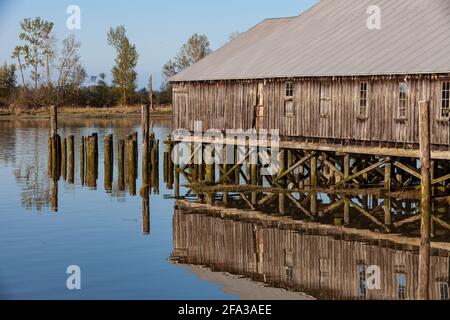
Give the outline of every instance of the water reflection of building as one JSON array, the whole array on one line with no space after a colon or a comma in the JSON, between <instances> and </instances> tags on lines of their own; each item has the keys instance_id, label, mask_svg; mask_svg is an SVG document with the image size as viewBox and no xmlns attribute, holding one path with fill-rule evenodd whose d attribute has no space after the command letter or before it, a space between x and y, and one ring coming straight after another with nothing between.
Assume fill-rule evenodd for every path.
<instances>
[{"instance_id":1,"label":"water reflection of building","mask_svg":"<svg viewBox=\"0 0 450 320\"><path fill-rule=\"evenodd\" d=\"M397 243L380 238L369 240L354 233L345 233L343 228L328 226L317 228L307 227L299 221L289 221L272 216L223 208L211 210L209 206L190 203L178 200L173 223L174 231L174 256L180 263L209 266L213 271L219 271L242 275L273 286L307 293L322 299L416 299L418 280L418 251L416 247L408 244L413 240L405 238L403 243ZM435 249L431 258L431 299L448 299L448 287L450 267L449 251ZM381 270L381 290L368 290L366 269L373 265L379 266Z\"/></svg>"}]
</instances>

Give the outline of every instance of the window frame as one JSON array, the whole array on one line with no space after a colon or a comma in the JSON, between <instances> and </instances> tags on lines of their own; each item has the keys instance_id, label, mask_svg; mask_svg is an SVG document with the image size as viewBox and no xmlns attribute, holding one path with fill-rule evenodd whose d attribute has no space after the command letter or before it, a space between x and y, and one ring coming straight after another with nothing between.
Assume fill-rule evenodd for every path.
<instances>
[{"instance_id":1,"label":"window frame","mask_svg":"<svg viewBox=\"0 0 450 320\"><path fill-rule=\"evenodd\" d=\"M288 99L293 99L294 97L294 85L293 81L289 81L285 82L285 98Z\"/></svg>"},{"instance_id":2,"label":"window frame","mask_svg":"<svg viewBox=\"0 0 450 320\"><path fill-rule=\"evenodd\" d=\"M364 80L359 82L359 102L358 115L359 119L367 119L369 114L370 100L370 86L369 81ZM365 104L364 106L363 104L363 100ZM365 94L364 98L363 94ZM365 88L362 87L365 86Z\"/></svg>"},{"instance_id":3,"label":"window frame","mask_svg":"<svg viewBox=\"0 0 450 320\"><path fill-rule=\"evenodd\" d=\"M408 118L408 110L409 102L408 104L409 94L409 86L408 82L405 80L399 82L398 89L399 96L398 99L398 110L397 108L398 119L403 120L409 119Z\"/></svg>"},{"instance_id":4,"label":"window frame","mask_svg":"<svg viewBox=\"0 0 450 320\"><path fill-rule=\"evenodd\" d=\"M441 82L441 87L440 85L441 93L441 94L440 115L441 119L448 120L450 119L450 80L446 80Z\"/></svg>"},{"instance_id":5,"label":"window frame","mask_svg":"<svg viewBox=\"0 0 450 320\"><path fill-rule=\"evenodd\" d=\"M407 274L405 273L397 273L396 276L396 287L397 296L398 300L404 301L408 299L407 295L408 283ZM404 284L401 283L401 280L404 280Z\"/></svg>"},{"instance_id":6,"label":"window frame","mask_svg":"<svg viewBox=\"0 0 450 320\"><path fill-rule=\"evenodd\" d=\"M292 81L286 81L284 87L285 91L283 109L283 115L286 117L290 118L294 116L295 115L294 96L294 82ZM290 112L287 111L288 107L290 107Z\"/></svg>"}]
</instances>

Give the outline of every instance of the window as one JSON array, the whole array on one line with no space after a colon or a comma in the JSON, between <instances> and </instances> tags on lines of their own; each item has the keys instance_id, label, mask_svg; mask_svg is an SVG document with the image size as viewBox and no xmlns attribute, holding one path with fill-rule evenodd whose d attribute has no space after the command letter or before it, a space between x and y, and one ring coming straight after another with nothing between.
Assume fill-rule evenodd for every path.
<instances>
[{"instance_id":1,"label":"window","mask_svg":"<svg viewBox=\"0 0 450 320\"><path fill-rule=\"evenodd\" d=\"M292 117L294 114L294 104L293 100L294 94L294 87L292 82L286 82L285 87L285 92L284 111L284 115L287 117Z\"/></svg>"},{"instance_id":2,"label":"window","mask_svg":"<svg viewBox=\"0 0 450 320\"><path fill-rule=\"evenodd\" d=\"M407 286L406 275L404 274L397 274L397 289L398 299L401 300L406 300L407 296L406 297L407 291Z\"/></svg>"},{"instance_id":3,"label":"window","mask_svg":"<svg viewBox=\"0 0 450 320\"><path fill-rule=\"evenodd\" d=\"M359 265L357 269L359 277L359 293L360 299L365 300L367 296L367 282L366 271L366 267L362 265Z\"/></svg>"},{"instance_id":4,"label":"window","mask_svg":"<svg viewBox=\"0 0 450 320\"><path fill-rule=\"evenodd\" d=\"M287 82L286 85L286 97L288 98L292 98L294 95L294 90L293 83L291 82Z\"/></svg>"},{"instance_id":5,"label":"window","mask_svg":"<svg viewBox=\"0 0 450 320\"><path fill-rule=\"evenodd\" d=\"M368 115L368 83L366 82L361 82L360 87L360 110L359 112L360 116L365 117L369 116Z\"/></svg>"},{"instance_id":6,"label":"window","mask_svg":"<svg viewBox=\"0 0 450 320\"><path fill-rule=\"evenodd\" d=\"M449 300L449 284L444 282L440 282L442 283L438 283L440 296L440 299L445 301L448 300Z\"/></svg>"},{"instance_id":7,"label":"window","mask_svg":"<svg viewBox=\"0 0 450 320\"><path fill-rule=\"evenodd\" d=\"M284 115L289 117L294 115L294 105L292 100L285 100L284 107Z\"/></svg>"},{"instance_id":8,"label":"window","mask_svg":"<svg viewBox=\"0 0 450 320\"><path fill-rule=\"evenodd\" d=\"M294 279L294 272L292 267L287 267L285 268L286 274L285 273L286 277L286 283L291 284L293 283Z\"/></svg>"},{"instance_id":9,"label":"window","mask_svg":"<svg viewBox=\"0 0 450 320\"><path fill-rule=\"evenodd\" d=\"M449 118L450 114L450 82L443 82L442 87L442 111L441 113L443 118Z\"/></svg>"},{"instance_id":10,"label":"window","mask_svg":"<svg viewBox=\"0 0 450 320\"><path fill-rule=\"evenodd\" d=\"M408 89L408 85L406 81L404 81L400 83L399 101L399 110L398 114L400 118L406 118L407 116L407 109Z\"/></svg>"}]
</instances>

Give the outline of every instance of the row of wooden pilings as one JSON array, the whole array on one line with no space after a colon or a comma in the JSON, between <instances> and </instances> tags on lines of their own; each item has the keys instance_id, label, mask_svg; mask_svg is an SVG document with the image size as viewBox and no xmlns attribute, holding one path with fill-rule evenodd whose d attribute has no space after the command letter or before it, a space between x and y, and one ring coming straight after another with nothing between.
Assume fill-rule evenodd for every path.
<instances>
[{"instance_id":1,"label":"row of wooden pilings","mask_svg":"<svg viewBox=\"0 0 450 320\"><path fill-rule=\"evenodd\" d=\"M117 153L114 152L114 137L110 134L103 137L104 172L104 188L107 193L113 193L115 154L117 158L117 190L122 192L127 189L132 196L137 195L137 182L139 174L138 132L134 132L125 138L117 141ZM70 184L75 184L75 137L71 135L62 139L58 133L57 122L57 111L56 107L51 107L51 129L48 141L48 173L51 178L51 203L52 211L58 211L58 182L61 177ZM150 192L159 193L159 140L156 140L154 133L150 133L149 106L142 106L143 127L142 154L142 183L140 194L142 198L143 228L144 234L150 234L150 209L149 198ZM81 136L79 144L79 172L81 185L86 186L93 190L97 189L97 183L99 176L99 135L95 133L89 136Z\"/></svg>"}]
</instances>

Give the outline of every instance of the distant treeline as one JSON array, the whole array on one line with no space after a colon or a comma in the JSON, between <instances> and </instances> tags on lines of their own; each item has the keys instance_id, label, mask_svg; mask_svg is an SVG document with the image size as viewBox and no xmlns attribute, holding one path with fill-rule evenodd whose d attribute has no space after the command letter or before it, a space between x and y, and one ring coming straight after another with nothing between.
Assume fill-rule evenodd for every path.
<instances>
[{"instance_id":1,"label":"distant treeline","mask_svg":"<svg viewBox=\"0 0 450 320\"><path fill-rule=\"evenodd\" d=\"M121 105L143 104L152 102L158 105L172 104L172 91L168 81L169 78L207 56L211 52L209 40L205 35L194 34L182 47L179 53L165 64L162 70L165 80L160 89L153 92L152 96L148 93L153 82L150 77L148 88L137 89L137 76L136 67L139 57L136 47L130 42L124 26L112 27L107 33L108 44L117 52L111 72L112 78L111 84L107 82L105 73L89 77L83 65L79 50L82 44L72 35L63 40L59 43L54 34L54 24L38 17L34 19L26 18L20 23L22 31L19 35L20 42L13 51L11 57L13 63L9 64L5 62L0 68L0 107L43 107L51 105L106 107ZM230 41L240 34L232 33Z\"/></svg>"}]
</instances>

